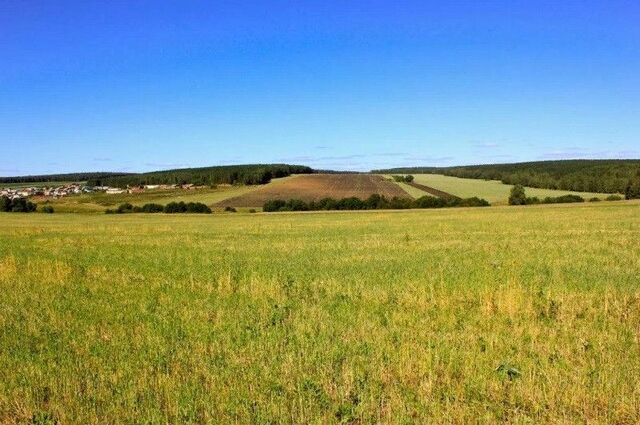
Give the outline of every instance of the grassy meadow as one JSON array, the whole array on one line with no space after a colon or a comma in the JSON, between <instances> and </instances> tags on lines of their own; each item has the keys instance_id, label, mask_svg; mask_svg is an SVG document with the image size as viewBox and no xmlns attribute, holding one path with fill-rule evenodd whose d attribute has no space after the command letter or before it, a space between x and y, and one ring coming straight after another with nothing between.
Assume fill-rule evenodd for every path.
<instances>
[{"instance_id":1,"label":"grassy meadow","mask_svg":"<svg viewBox=\"0 0 640 425\"><path fill-rule=\"evenodd\" d=\"M486 180L461 178L435 174L414 174L415 182L464 198L476 196L487 200L493 205L507 205L512 185L508 185L496 180ZM534 188L526 187L526 196L535 197L542 199L546 197L556 197L568 194L575 194L580 196L587 200L593 197L604 199L609 194L568 191L547 189Z\"/></svg>"},{"instance_id":2,"label":"grassy meadow","mask_svg":"<svg viewBox=\"0 0 640 425\"><path fill-rule=\"evenodd\" d=\"M0 214L0 423L230 423L497 423L635 423L640 413L640 202L461 209L277 214L143 215Z\"/></svg>"}]
</instances>

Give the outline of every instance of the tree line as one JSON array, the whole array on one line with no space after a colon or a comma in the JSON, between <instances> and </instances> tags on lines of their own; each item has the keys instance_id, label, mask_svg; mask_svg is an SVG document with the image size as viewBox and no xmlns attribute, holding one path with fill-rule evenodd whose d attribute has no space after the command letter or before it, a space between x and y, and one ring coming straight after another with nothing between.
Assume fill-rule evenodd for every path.
<instances>
[{"instance_id":1,"label":"tree line","mask_svg":"<svg viewBox=\"0 0 640 425\"><path fill-rule=\"evenodd\" d=\"M30 201L25 198L19 198L11 199L3 195L0 199L0 212L25 212L23 213L35 212L37 209L37 204Z\"/></svg>"},{"instance_id":2,"label":"tree line","mask_svg":"<svg viewBox=\"0 0 640 425\"><path fill-rule=\"evenodd\" d=\"M495 164L451 167L419 167L401 168L373 171L377 173L390 173L441 174L455 177L490 180L499 180L506 184L550 189L605 193L629 193L628 199L640 198L640 160L560 160L558 161L544 161L507 164Z\"/></svg>"},{"instance_id":3,"label":"tree line","mask_svg":"<svg viewBox=\"0 0 640 425\"><path fill-rule=\"evenodd\" d=\"M82 173L71 173L61 174L39 175L34 175L10 177L0 177L0 183L29 183L52 182L80 182L92 180L97 180L128 175L129 173L97 172L86 172Z\"/></svg>"},{"instance_id":4,"label":"tree line","mask_svg":"<svg viewBox=\"0 0 640 425\"><path fill-rule=\"evenodd\" d=\"M262 211L267 212L306 211L335 210L371 210L394 209L441 208L450 207L482 207L491 205L486 200L475 197L466 199L452 198L441 198L430 196L425 196L415 199L393 197L389 199L382 195L377 194L373 194L365 200L355 197L351 197L339 199L327 198L317 201L306 202L302 200L298 199L283 200L279 199L270 200L264 203Z\"/></svg>"},{"instance_id":5,"label":"tree line","mask_svg":"<svg viewBox=\"0 0 640 425\"><path fill-rule=\"evenodd\" d=\"M412 183L414 180L414 176L412 175L393 175L392 177L396 183L397 182Z\"/></svg>"},{"instance_id":6,"label":"tree line","mask_svg":"<svg viewBox=\"0 0 640 425\"><path fill-rule=\"evenodd\" d=\"M256 164L252 165L243 165L223 166L169 170L105 178L90 181L89 185L119 187L123 188L128 186L185 184L204 185L229 184L238 184L255 185L268 183L274 178L286 177L292 174L308 174L313 173L312 169L306 166L282 164Z\"/></svg>"},{"instance_id":7,"label":"tree line","mask_svg":"<svg viewBox=\"0 0 640 425\"><path fill-rule=\"evenodd\" d=\"M186 203L182 201L180 202L171 202L163 206L164 205L153 203L148 203L142 206L135 206L129 203L124 203L118 206L115 210L108 209L104 212L108 214L145 213L165 213L169 214L182 213L192 213L209 214L213 211L206 205L199 202L192 202Z\"/></svg>"},{"instance_id":8,"label":"tree line","mask_svg":"<svg viewBox=\"0 0 640 425\"><path fill-rule=\"evenodd\" d=\"M527 197L525 189L522 185L515 185L511 190L508 201L509 205L524 205L547 204L572 203L581 202L585 202L584 198L578 195L571 194L563 195L556 197L546 197L541 199L537 197ZM622 197L618 195L609 195L604 199L608 201L615 201L622 200ZM591 202L596 202L602 199L595 197L590 199Z\"/></svg>"}]
</instances>

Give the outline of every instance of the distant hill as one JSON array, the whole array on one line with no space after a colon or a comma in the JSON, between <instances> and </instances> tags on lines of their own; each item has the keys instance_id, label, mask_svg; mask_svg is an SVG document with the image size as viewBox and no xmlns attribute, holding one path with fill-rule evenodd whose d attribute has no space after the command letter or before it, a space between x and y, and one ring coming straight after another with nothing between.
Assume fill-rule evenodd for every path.
<instances>
[{"instance_id":1,"label":"distant hill","mask_svg":"<svg viewBox=\"0 0 640 425\"><path fill-rule=\"evenodd\" d=\"M34 175L10 177L0 177L0 184L5 183L25 183L48 182L82 182L91 180L120 177L128 175L130 173L100 172L82 172L78 173L55 174L43 175Z\"/></svg>"},{"instance_id":2,"label":"distant hill","mask_svg":"<svg viewBox=\"0 0 640 425\"><path fill-rule=\"evenodd\" d=\"M250 164L246 165L215 166L211 167L177 169L119 176L111 176L100 179L99 184L117 187L136 186L150 184L187 184L202 185L225 184L244 184L251 185L268 183L273 178L284 177L293 174L309 174L314 172L310 167L298 165L278 164ZM95 180L89 182L95 184L99 181Z\"/></svg>"},{"instance_id":3,"label":"distant hill","mask_svg":"<svg viewBox=\"0 0 640 425\"><path fill-rule=\"evenodd\" d=\"M631 160L569 160L526 162L519 163L478 165L447 167L417 167L397 168L371 171L376 173L393 174L441 174L455 177L492 180L499 180L506 184L521 184L525 186L540 188L603 193L624 193L632 180L640 177L640 160Z\"/></svg>"}]
</instances>

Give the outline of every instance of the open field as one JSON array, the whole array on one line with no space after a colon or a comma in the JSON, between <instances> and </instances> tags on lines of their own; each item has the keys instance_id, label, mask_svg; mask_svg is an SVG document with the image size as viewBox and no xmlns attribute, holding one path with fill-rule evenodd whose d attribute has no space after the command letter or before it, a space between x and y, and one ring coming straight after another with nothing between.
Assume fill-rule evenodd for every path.
<instances>
[{"instance_id":1,"label":"open field","mask_svg":"<svg viewBox=\"0 0 640 425\"><path fill-rule=\"evenodd\" d=\"M276 199L288 200L293 199L300 199L306 202L314 201L329 197L336 199L351 197L357 197L363 200L375 193L391 198L395 196L400 197L409 197L411 196L395 183L385 180L382 176L369 174L310 174L296 176L282 184L275 186L271 185L262 187L256 190L241 196L227 199L219 203L220 206L247 207L262 207L266 201Z\"/></svg>"},{"instance_id":2,"label":"open field","mask_svg":"<svg viewBox=\"0 0 640 425\"><path fill-rule=\"evenodd\" d=\"M640 202L616 203L430 210L191 216L135 215L0 214L0 424L48 419L66 423L479 423L636 423L640 411Z\"/></svg>"},{"instance_id":3,"label":"open field","mask_svg":"<svg viewBox=\"0 0 640 425\"><path fill-rule=\"evenodd\" d=\"M513 186L504 184L500 181L471 179L453 177L435 174L414 174L415 182L421 184L450 193L461 198L467 198L475 196L485 199L495 205L502 205L507 204L510 191ZM603 199L609 194L566 191L559 190L532 188L526 187L526 196L543 198L548 196L553 197L569 194L577 194L588 200L593 197L598 197Z\"/></svg>"}]
</instances>

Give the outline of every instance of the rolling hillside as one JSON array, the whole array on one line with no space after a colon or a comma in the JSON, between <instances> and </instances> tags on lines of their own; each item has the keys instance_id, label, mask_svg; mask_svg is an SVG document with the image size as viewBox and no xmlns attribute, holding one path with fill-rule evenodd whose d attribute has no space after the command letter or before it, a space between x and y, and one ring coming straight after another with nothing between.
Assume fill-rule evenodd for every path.
<instances>
[{"instance_id":1,"label":"rolling hillside","mask_svg":"<svg viewBox=\"0 0 640 425\"><path fill-rule=\"evenodd\" d=\"M483 180L453 177L449 176L434 174L414 174L415 182L439 190L443 191L462 198L467 198L475 196L486 199L493 205L502 205L507 204L512 185L505 184L496 180ZM525 187L527 196L536 197L542 199L546 197L556 197L569 194L573 194L589 199L594 197L603 198L609 195L604 193L584 192L548 189Z\"/></svg>"},{"instance_id":2,"label":"rolling hillside","mask_svg":"<svg viewBox=\"0 0 640 425\"><path fill-rule=\"evenodd\" d=\"M384 174L438 174L455 177L488 180L499 180L506 184L520 184L524 186L539 188L586 192L609 193L624 193L632 180L640 177L640 160L568 160L479 165L448 167L413 167L378 170L372 172Z\"/></svg>"}]
</instances>

